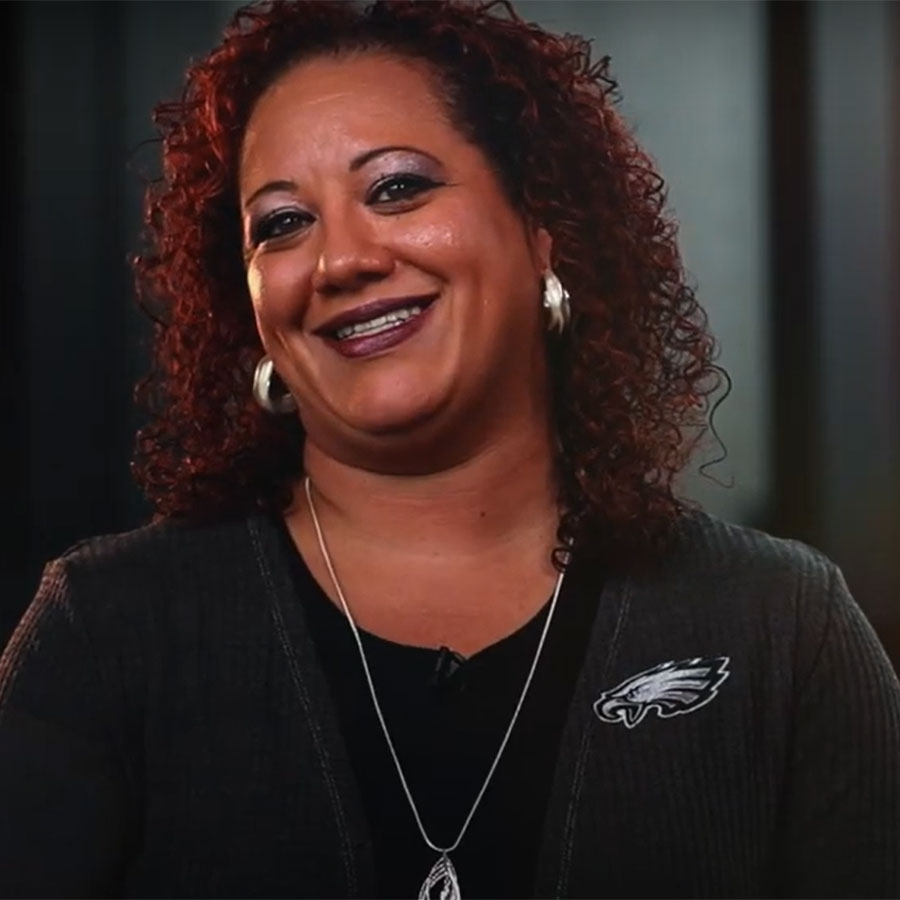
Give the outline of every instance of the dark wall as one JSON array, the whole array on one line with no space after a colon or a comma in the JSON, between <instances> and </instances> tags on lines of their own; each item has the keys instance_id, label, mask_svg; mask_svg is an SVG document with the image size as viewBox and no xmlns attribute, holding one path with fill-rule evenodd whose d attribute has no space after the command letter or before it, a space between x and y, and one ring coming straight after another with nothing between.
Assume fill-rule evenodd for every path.
<instances>
[{"instance_id":1,"label":"dark wall","mask_svg":"<svg viewBox=\"0 0 900 900\"><path fill-rule=\"evenodd\" d=\"M774 502L764 524L771 530L811 542L838 562L853 592L875 626L894 661L900 665L900 292L897 248L900 243L900 11L896 3L773 2L768 5L771 217L769 227L771 254L772 367Z\"/></svg>"},{"instance_id":2,"label":"dark wall","mask_svg":"<svg viewBox=\"0 0 900 900\"><path fill-rule=\"evenodd\" d=\"M139 148L154 133L150 116L153 103L179 93L187 61L213 45L228 10L215 2L41 2L4 5L5 125L9 162L2 175L8 227L4 228L0 333L3 409L3 442L8 472L3 540L0 544L0 644L6 637L33 591L43 563L83 536L132 528L147 518L148 510L129 477L129 458L137 417L131 400L133 385L145 366L149 329L134 300L127 257L137 246L143 188L138 172L154 173L154 154Z\"/></svg>"}]
</instances>

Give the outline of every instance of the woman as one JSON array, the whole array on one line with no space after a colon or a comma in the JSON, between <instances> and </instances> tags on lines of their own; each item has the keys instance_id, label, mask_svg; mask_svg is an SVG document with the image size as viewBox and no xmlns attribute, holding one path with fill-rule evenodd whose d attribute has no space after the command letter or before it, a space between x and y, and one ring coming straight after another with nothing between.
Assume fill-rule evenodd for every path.
<instances>
[{"instance_id":1,"label":"woman","mask_svg":"<svg viewBox=\"0 0 900 900\"><path fill-rule=\"evenodd\" d=\"M236 16L220 47L191 69L183 100L161 107L166 180L147 198L151 248L136 264L145 297L160 306L155 375L142 390L156 417L140 436L136 473L157 511L156 523L133 533L84 541L53 563L3 658L0 733L6 826L0 852L4 894L170 896L894 896L900 887L900 687L835 566L809 548L722 523L680 503L671 491L718 383L705 321L683 276L659 178L612 108L613 83L580 38L551 36L502 9L459 3L294 3L250 8Z\"/></svg>"}]
</instances>

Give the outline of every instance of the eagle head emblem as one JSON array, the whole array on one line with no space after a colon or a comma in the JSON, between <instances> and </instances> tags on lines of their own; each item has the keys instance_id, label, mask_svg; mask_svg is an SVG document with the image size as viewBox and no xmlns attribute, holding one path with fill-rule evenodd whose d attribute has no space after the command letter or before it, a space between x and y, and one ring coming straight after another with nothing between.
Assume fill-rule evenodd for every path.
<instances>
[{"instance_id":1,"label":"eagle head emblem","mask_svg":"<svg viewBox=\"0 0 900 900\"><path fill-rule=\"evenodd\" d=\"M621 723L630 729L636 727L652 709L662 718L689 713L706 704L717 695L719 687L730 674L728 670L729 657L709 657L667 662L630 677L615 687L601 694L592 707L601 721L612 723Z\"/></svg>"}]
</instances>

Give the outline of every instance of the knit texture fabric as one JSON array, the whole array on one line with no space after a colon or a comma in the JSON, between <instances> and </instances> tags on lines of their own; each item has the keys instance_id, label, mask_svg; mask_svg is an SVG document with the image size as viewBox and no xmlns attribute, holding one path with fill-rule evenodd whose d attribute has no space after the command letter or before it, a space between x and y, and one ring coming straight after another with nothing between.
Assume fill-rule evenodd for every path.
<instances>
[{"instance_id":1,"label":"knit texture fabric","mask_svg":"<svg viewBox=\"0 0 900 900\"><path fill-rule=\"evenodd\" d=\"M324 675L300 605L292 592L289 562L273 521L256 517L201 526L167 523L83 542L47 566L40 588L0 661L0 896L277 897L372 896L374 867L367 824ZM900 895L900 686L883 651L833 563L806 547L696 514L683 519L671 550L653 568L606 580L559 744L537 863L535 894L542 897L895 897Z\"/></svg>"}]
</instances>

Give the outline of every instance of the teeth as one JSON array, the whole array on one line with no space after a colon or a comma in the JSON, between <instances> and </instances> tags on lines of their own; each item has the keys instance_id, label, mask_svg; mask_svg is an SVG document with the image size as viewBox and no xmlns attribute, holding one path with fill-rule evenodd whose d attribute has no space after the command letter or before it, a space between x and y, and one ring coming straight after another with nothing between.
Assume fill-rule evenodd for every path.
<instances>
[{"instance_id":1,"label":"teeth","mask_svg":"<svg viewBox=\"0 0 900 900\"><path fill-rule=\"evenodd\" d=\"M422 312L422 307L415 306L399 309L373 319L340 328L336 332L336 337L340 340L362 335L371 335L388 330Z\"/></svg>"}]
</instances>

